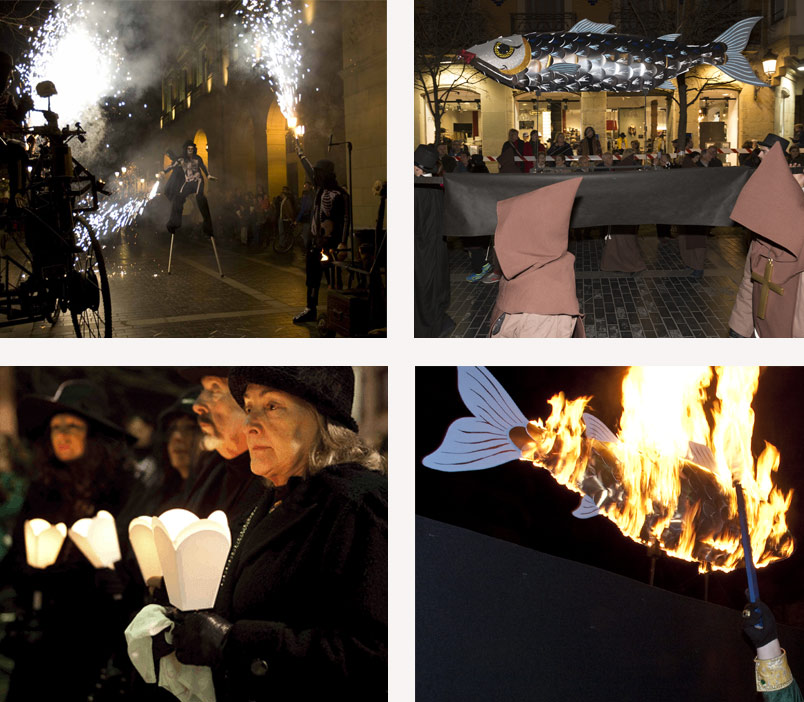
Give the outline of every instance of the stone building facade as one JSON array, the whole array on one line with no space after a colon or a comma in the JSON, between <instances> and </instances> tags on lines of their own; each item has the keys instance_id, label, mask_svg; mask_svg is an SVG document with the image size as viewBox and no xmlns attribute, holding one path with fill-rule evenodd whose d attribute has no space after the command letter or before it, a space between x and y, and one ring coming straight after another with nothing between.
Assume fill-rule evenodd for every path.
<instances>
[{"instance_id":1,"label":"stone building facade","mask_svg":"<svg viewBox=\"0 0 804 702\"><path fill-rule=\"evenodd\" d=\"M448 108L442 123L447 137L463 139L489 156L497 156L512 126L525 133L537 128L544 143L558 130L581 135L585 126L592 126L602 138L604 149L622 131L629 140L637 139L642 147L668 145L676 136L679 108L668 91L655 90L646 95L597 92L536 94L515 91L481 75L449 96ZM687 127L696 148L712 143L737 149L747 140L763 138L770 131L790 138L794 124L804 121L804 72L798 69L804 68L804 0L744 0L738 10L744 16L762 16L744 53L757 74L772 84L766 89L734 82L716 69L704 66L687 74L691 94L706 84L698 100L688 107ZM493 1L477 0L476 5L489 17L489 38L533 31L566 31L581 19L616 25L613 32L644 35L628 3L621 0L513 0ZM414 143L432 143L435 129L421 88L416 87ZM777 55L777 69L766 77L761 63L769 52ZM668 0L647 0L638 7L675 4ZM728 162L737 163L734 155Z\"/></svg>"}]
</instances>

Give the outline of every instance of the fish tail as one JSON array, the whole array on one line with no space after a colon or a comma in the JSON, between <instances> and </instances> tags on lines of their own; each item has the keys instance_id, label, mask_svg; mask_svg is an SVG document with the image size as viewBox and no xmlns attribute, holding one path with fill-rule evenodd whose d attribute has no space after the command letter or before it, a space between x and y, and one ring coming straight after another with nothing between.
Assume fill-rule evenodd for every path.
<instances>
[{"instance_id":1,"label":"fish tail","mask_svg":"<svg viewBox=\"0 0 804 702\"><path fill-rule=\"evenodd\" d=\"M768 85L756 76L748 61L742 53L746 46L752 30L761 17L752 17L739 21L715 39L715 42L726 43L726 63L717 67L735 80L745 83L762 87Z\"/></svg>"},{"instance_id":2,"label":"fish tail","mask_svg":"<svg viewBox=\"0 0 804 702\"><path fill-rule=\"evenodd\" d=\"M509 433L512 428L526 426L528 421L502 386L484 367L458 367L458 386L461 397L473 416L459 419L451 424L443 441L437 450L423 459L423 466L443 471L456 472L488 469L520 458L522 451L510 440Z\"/></svg>"}]
</instances>

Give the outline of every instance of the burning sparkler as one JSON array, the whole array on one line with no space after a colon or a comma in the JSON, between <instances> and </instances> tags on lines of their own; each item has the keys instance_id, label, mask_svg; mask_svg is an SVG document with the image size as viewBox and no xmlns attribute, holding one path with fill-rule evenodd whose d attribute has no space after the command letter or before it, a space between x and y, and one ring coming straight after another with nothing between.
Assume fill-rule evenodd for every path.
<instances>
[{"instance_id":1,"label":"burning sparkler","mask_svg":"<svg viewBox=\"0 0 804 702\"><path fill-rule=\"evenodd\" d=\"M745 497L747 522L755 564L760 567L793 554L794 544L784 517L792 499L772 484L780 459L778 451L768 443L755 463L750 449L754 418L750 405L758 385L758 368L630 368L623 384L623 412L618 436L585 410L590 397L569 401L562 393L549 399L552 411L548 419L528 422L505 391L485 369L460 369L459 377L460 394L474 415L453 422L440 448L422 461L428 467L446 471L483 470L519 457L549 471L556 481L585 497L575 515L583 518L603 513L630 539L660 548L672 556L699 563L699 570L732 570L744 563L734 479L740 480ZM708 399L712 390L717 395L714 403Z\"/></svg>"},{"instance_id":2,"label":"burning sparkler","mask_svg":"<svg viewBox=\"0 0 804 702\"><path fill-rule=\"evenodd\" d=\"M235 13L239 21L239 39L251 48L250 59L252 68L259 71L263 79L268 81L275 93L280 110L288 122L289 129L296 127L296 108L298 101L298 87L301 76L301 46L298 36L298 27L302 24L301 11L293 8L291 0L242 0L242 5Z\"/></svg>"},{"instance_id":3,"label":"burning sparkler","mask_svg":"<svg viewBox=\"0 0 804 702\"><path fill-rule=\"evenodd\" d=\"M59 89L58 111L62 122L87 121L86 112L100 103L102 98L120 97L123 84L131 78L123 68L123 59L116 49L120 42L110 29L100 30L92 15L96 2L70 1L57 4L45 22L31 38L29 48L19 66L22 82L25 90L31 94L35 85L42 80L51 80Z\"/></svg>"}]
</instances>

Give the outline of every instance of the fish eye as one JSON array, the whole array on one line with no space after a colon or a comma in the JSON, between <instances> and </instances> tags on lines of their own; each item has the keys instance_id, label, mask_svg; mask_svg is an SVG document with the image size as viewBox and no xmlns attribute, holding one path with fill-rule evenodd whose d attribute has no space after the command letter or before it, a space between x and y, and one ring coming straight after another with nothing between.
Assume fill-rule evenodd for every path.
<instances>
[{"instance_id":1,"label":"fish eye","mask_svg":"<svg viewBox=\"0 0 804 702\"><path fill-rule=\"evenodd\" d=\"M500 42L496 42L493 48L494 54L499 58L504 59L509 58L514 52L516 48Z\"/></svg>"}]
</instances>

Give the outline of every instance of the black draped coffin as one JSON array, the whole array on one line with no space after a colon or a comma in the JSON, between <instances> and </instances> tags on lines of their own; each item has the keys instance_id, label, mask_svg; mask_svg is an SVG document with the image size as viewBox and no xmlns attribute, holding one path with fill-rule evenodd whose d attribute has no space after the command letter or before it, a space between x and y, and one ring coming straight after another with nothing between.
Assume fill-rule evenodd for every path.
<instances>
[{"instance_id":1,"label":"black draped coffin","mask_svg":"<svg viewBox=\"0 0 804 702\"><path fill-rule=\"evenodd\" d=\"M546 554L417 515L416 534L416 702L482 702L500 700L658 702L686 700L723 700L749 702L758 699L753 678L753 651L741 634L741 612L668 592L610 572ZM779 625L779 636L797 680L804 680L804 631Z\"/></svg>"}]
</instances>

